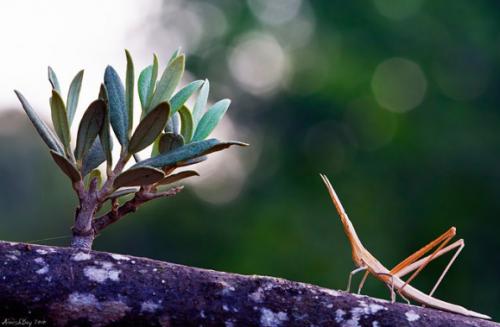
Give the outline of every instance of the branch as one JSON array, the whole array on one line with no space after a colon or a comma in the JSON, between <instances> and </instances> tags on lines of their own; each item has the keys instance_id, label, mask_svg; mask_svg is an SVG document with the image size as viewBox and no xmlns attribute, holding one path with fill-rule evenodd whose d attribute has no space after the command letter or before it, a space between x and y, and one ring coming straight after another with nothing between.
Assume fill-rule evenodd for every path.
<instances>
[{"instance_id":1,"label":"branch","mask_svg":"<svg viewBox=\"0 0 500 327\"><path fill-rule=\"evenodd\" d=\"M6 325L24 321L47 326L81 325L100 326L147 326L151 325L172 326L378 326L462 326L499 327L497 323L432 309L398 303L392 304L386 301L323 288L317 286L269 277L240 275L195 268L147 259L94 251L84 252L79 249L51 247L18 243L0 242L0 256L4 261L0 266L0 324Z\"/></svg>"},{"instance_id":2,"label":"branch","mask_svg":"<svg viewBox=\"0 0 500 327\"><path fill-rule=\"evenodd\" d=\"M107 213L102 216L95 219L93 223L94 230L96 235L111 224L116 222L121 219L125 215L136 211L138 207L147 202L159 198L166 197L175 195L183 189L183 186L178 186L163 192L150 192L142 189L136 193L132 199L126 202L120 207L116 207L117 202L113 201L112 209Z\"/></svg>"}]
</instances>

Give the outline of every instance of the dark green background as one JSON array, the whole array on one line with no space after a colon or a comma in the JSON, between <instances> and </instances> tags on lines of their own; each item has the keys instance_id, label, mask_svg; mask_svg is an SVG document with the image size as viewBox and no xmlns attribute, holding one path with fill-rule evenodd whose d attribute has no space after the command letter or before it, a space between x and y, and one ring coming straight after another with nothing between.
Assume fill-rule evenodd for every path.
<instances>
[{"instance_id":1,"label":"dark green background","mask_svg":"<svg viewBox=\"0 0 500 327\"><path fill-rule=\"evenodd\" d=\"M227 0L210 2L225 14L227 28L224 34L205 42L203 37L196 48L188 49L187 67L194 76L211 80L213 99L228 95L233 101L228 116L246 131L241 141L253 141L253 147L227 150L243 155L243 160L257 160L256 166L249 170L242 191L232 202L216 205L203 201L191 191L197 187L195 182L175 198L151 203L104 232L95 242L96 249L149 257L189 265L239 273L270 275L342 289L353 266L347 241L338 218L318 175L321 171L331 178L362 240L377 258L390 267L452 226L457 226L458 237L466 239L466 246L435 296L500 319L500 240L498 236L500 205L500 129L499 93L500 7L495 1L409 1L399 9L389 0L389 9L403 17L392 18L382 14L373 1L303 1L301 9L314 19L314 32L307 44L289 48L286 38L281 40L278 27L260 22L245 3ZM1 196L0 239L26 241L68 234L76 199L66 178L58 171L20 109L2 115L0 122L0 164ZM266 96L252 95L233 81L226 60L240 37L253 30L274 35L289 60L291 74L285 86ZM374 72L379 64L394 57L407 59L418 65L426 79L425 96L414 109L401 113L389 111L378 103L372 88ZM413 283L425 291L431 288L447 260L441 259L424 270ZM364 293L387 299L389 291L379 283L370 279ZM402 88L412 94L411 85L388 85L381 85L390 93ZM149 37L153 43L163 37L160 29ZM65 239L40 242L47 244L68 244ZM185 10L196 7L197 1L184 3ZM226 157L226 151L212 156Z\"/></svg>"}]
</instances>

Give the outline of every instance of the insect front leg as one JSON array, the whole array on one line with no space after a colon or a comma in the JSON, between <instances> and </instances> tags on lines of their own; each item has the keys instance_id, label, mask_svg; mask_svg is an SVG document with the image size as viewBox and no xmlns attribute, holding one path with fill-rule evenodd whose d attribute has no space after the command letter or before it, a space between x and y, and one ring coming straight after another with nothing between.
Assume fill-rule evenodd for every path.
<instances>
[{"instance_id":1,"label":"insect front leg","mask_svg":"<svg viewBox=\"0 0 500 327\"><path fill-rule=\"evenodd\" d=\"M350 289L353 275L354 275L359 272L362 271L366 270L367 268L366 266L362 266L350 272L348 280L348 283L346 291L349 292L350 292Z\"/></svg>"}]
</instances>

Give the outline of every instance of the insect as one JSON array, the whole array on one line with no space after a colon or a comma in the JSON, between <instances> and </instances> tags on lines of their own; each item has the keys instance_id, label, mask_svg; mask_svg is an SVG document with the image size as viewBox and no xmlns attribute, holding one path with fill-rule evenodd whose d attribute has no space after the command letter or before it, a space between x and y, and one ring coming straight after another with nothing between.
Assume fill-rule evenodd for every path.
<instances>
[{"instance_id":1,"label":"insect","mask_svg":"<svg viewBox=\"0 0 500 327\"><path fill-rule=\"evenodd\" d=\"M461 239L447 246L446 246L456 233L455 227L452 227L440 236L423 247L390 270L378 261L363 245L357 235L353 226L328 178L324 175L320 174L339 215L352 249L352 257L355 264L358 268L352 271L349 276L347 291L350 290L352 276L359 272L366 271L358 288L358 293L360 293L368 275L370 274L387 285L391 291L391 301L395 302L396 294L394 290L404 299L409 303L409 299L413 300L427 306L468 316L486 319L491 319L489 316L469 310L461 306L443 301L432 296L438 286L464 246L464 241ZM440 256L455 249L457 249L429 294L424 293L409 284L428 263ZM412 272L411 276L405 281L400 278ZM422 257L432 249L436 249L430 255Z\"/></svg>"}]
</instances>

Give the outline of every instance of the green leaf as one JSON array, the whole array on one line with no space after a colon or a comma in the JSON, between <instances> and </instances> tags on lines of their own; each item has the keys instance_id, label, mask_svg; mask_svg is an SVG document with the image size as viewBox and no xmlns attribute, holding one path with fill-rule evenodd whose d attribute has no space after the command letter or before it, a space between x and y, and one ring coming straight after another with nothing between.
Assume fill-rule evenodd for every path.
<instances>
[{"instance_id":1,"label":"green leaf","mask_svg":"<svg viewBox=\"0 0 500 327\"><path fill-rule=\"evenodd\" d=\"M130 141L128 150L130 154L135 153L145 148L153 142L158 136L161 132L165 126L167 122L170 110L170 105L166 102L164 102L159 104L156 108L146 115L139 124L134 133Z\"/></svg>"},{"instance_id":2,"label":"green leaf","mask_svg":"<svg viewBox=\"0 0 500 327\"><path fill-rule=\"evenodd\" d=\"M58 79L56 74L50 66L48 68L48 77L49 81L51 84L53 89L60 93L61 93L60 86Z\"/></svg>"},{"instance_id":3,"label":"green leaf","mask_svg":"<svg viewBox=\"0 0 500 327\"><path fill-rule=\"evenodd\" d=\"M179 134L179 129L180 121L179 114L178 112L174 113L176 114L170 115L170 117L165 128L165 132L170 132L174 133Z\"/></svg>"},{"instance_id":4,"label":"green leaf","mask_svg":"<svg viewBox=\"0 0 500 327\"><path fill-rule=\"evenodd\" d=\"M170 175L166 177L157 183L159 185L164 185L171 184L180 180L194 176L199 176L199 175L196 171L190 170L189 171L185 171Z\"/></svg>"},{"instance_id":5,"label":"green leaf","mask_svg":"<svg viewBox=\"0 0 500 327\"><path fill-rule=\"evenodd\" d=\"M208 157L206 156L200 156L202 157L198 157L179 162L176 165L176 167L182 167L196 164L204 161L208 159Z\"/></svg>"},{"instance_id":6,"label":"green leaf","mask_svg":"<svg viewBox=\"0 0 500 327\"><path fill-rule=\"evenodd\" d=\"M173 114L179 110L194 92L196 92L203 83L203 81L199 80L190 83L183 88L179 91L171 98L169 102L170 102L172 114Z\"/></svg>"},{"instance_id":7,"label":"green leaf","mask_svg":"<svg viewBox=\"0 0 500 327\"><path fill-rule=\"evenodd\" d=\"M71 126L77 108L84 72L82 69L74 78L71 83L68 93L67 102L67 112L69 124Z\"/></svg>"},{"instance_id":8,"label":"green leaf","mask_svg":"<svg viewBox=\"0 0 500 327\"><path fill-rule=\"evenodd\" d=\"M105 71L104 79L104 83L106 87L108 98L109 113L110 117L110 122L114 132L122 146L126 146L128 143L128 115L125 104L125 97L123 85L119 76L112 66L108 66Z\"/></svg>"},{"instance_id":9,"label":"green leaf","mask_svg":"<svg viewBox=\"0 0 500 327\"><path fill-rule=\"evenodd\" d=\"M197 126L205 111L207 104L210 86L208 79L205 79L204 83L201 89L194 106L193 109L193 118L195 128Z\"/></svg>"},{"instance_id":10,"label":"green leaf","mask_svg":"<svg viewBox=\"0 0 500 327\"><path fill-rule=\"evenodd\" d=\"M71 152L70 151L70 133L68 120L65 106L63 101L60 95L56 90L52 90L52 96L50 99L51 112L52 120L56 133L61 141L67 153Z\"/></svg>"},{"instance_id":11,"label":"green leaf","mask_svg":"<svg viewBox=\"0 0 500 327\"><path fill-rule=\"evenodd\" d=\"M100 142L101 146L102 144L102 149L105 156L105 160L107 161L107 166L110 167L112 166L112 151L113 145L109 129L110 129L109 106L107 92L105 85L101 84L99 95L99 99L103 100L106 105L105 108L105 114L103 124L99 134Z\"/></svg>"},{"instance_id":12,"label":"green leaf","mask_svg":"<svg viewBox=\"0 0 500 327\"><path fill-rule=\"evenodd\" d=\"M115 180L113 185L115 189L122 187L131 186L136 186L149 185L157 182L163 179L165 175L163 171L152 167L142 166L143 167L132 168L120 174Z\"/></svg>"},{"instance_id":13,"label":"green leaf","mask_svg":"<svg viewBox=\"0 0 500 327\"><path fill-rule=\"evenodd\" d=\"M135 77L134 76L134 66L133 61L130 54L128 50L125 50L127 62L126 75L126 86L125 93L126 105L128 116L128 135L130 135L132 129L133 123L133 101Z\"/></svg>"},{"instance_id":14,"label":"green leaf","mask_svg":"<svg viewBox=\"0 0 500 327\"><path fill-rule=\"evenodd\" d=\"M86 154L83 159L82 168L81 167L82 176L85 176L100 165L106 160L106 156L100 138L96 138L93 143L89 150Z\"/></svg>"},{"instance_id":15,"label":"green leaf","mask_svg":"<svg viewBox=\"0 0 500 327\"><path fill-rule=\"evenodd\" d=\"M80 123L77 136L77 140L76 147L74 152L75 158L81 164L82 160L91 147L102 128L104 122L106 111L106 105L104 101L99 99L92 102L88 108L85 112Z\"/></svg>"},{"instance_id":16,"label":"green leaf","mask_svg":"<svg viewBox=\"0 0 500 327\"><path fill-rule=\"evenodd\" d=\"M159 66L158 58L156 54L154 54L153 57L152 73L151 74L150 87L148 91L147 102L146 110L142 112L145 115L150 109L152 107L151 104L152 99L157 86L156 87L157 82Z\"/></svg>"},{"instance_id":17,"label":"green leaf","mask_svg":"<svg viewBox=\"0 0 500 327\"><path fill-rule=\"evenodd\" d=\"M230 104L230 99L223 99L214 104L203 116L196 128L196 130L193 137L193 141L199 141L205 139L213 130L217 125L227 110Z\"/></svg>"},{"instance_id":18,"label":"green leaf","mask_svg":"<svg viewBox=\"0 0 500 327\"><path fill-rule=\"evenodd\" d=\"M184 144L184 139L182 135L169 132L160 136L158 147L158 152L161 153L165 153L173 150L183 146Z\"/></svg>"},{"instance_id":19,"label":"green leaf","mask_svg":"<svg viewBox=\"0 0 500 327\"><path fill-rule=\"evenodd\" d=\"M155 90L150 104L147 108L155 108L160 102L168 101L175 90L181 78L184 71L185 59L185 55L180 55L173 60L166 68L163 73L161 78L157 85Z\"/></svg>"},{"instance_id":20,"label":"green leaf","mask_svg":"<svg viewBox=\"0 0 500 327\"><path fill-rule=\"evenodd\" d=\"M25 98L19 91L15 90L15 93L21 103L24 110L38 133L47 146L52 150L60 154L60 155L64 155L64 151L63 147L57 138L54 133L37 114Z\"/></svg>"},{"instance_id":21,"label":"green leaf","mask_svg":"<svg viewBox=\"0 0 500 327\"><path fill-rule=\"evenodd\" d=\"M180 117L181 125L181 130L180 132L184 139L185 143L190 143L192 135L193 135L193 118L190 111L186 106L182 106L178 112Z\"/></svg>"},{"instance_id":22,"label":"green leaf","mask_svg":"<svg viewBox=\"0 0 500 327\"><path fill-rule=\"evenodd\" d=\"M72 181L73 182L77 182L81 180L82 178L78 170L67 158L60 154L50 149L50 153L53 159L60 168Z\"/></svg>"},{"instance_id":23,"label":"green leaf","mask_svg":"<svg viewBox=\"0 0 500 327\"><path fill-rule=\"evenodd\" d=\"M171 151L152 158L147 159L135 164L133 167L148 166L158 167L160 168L173 165L191 159L203 156L207 154L225 149L233 145L246 146L249 144L238 142L221 142L216 139L209 139L204 141L194 142Z\"/></svg>"},{"instance_id":24,"label":"green leaf","mask_svg":"<svg viewBox=\"0 0 500 327\"><path fill-rule=\"evenodd\" d=\"M136 188L125 188L127 189L122 189L114 192L107 197L106 199L114 199L123 196L131 194L136 192L140 189Z\"/></svg>"},{"instance_id":25,"label":"green leaf","mask_svg":"<svg viewBox=\"0 0 500 327\"><path fill-rule=\"evenodd\" d=\"M138 89L139 97L141 105L143 111L145 111L147 107L148 94L150 86L153 67L151 64L141 71L141 72L138 79Z\"/></svg>"},{"instance_id":26,"label":"green leaf","mask_svg":"<svg viewBox=\"0 0 500 327\"><path fill-rule=\"evenodd\" d=\"M170 58L168 62L170 64L173 60L179 56L181 51L181 47L178 47L173 53Z\"/></svg>"}]
</instances>

